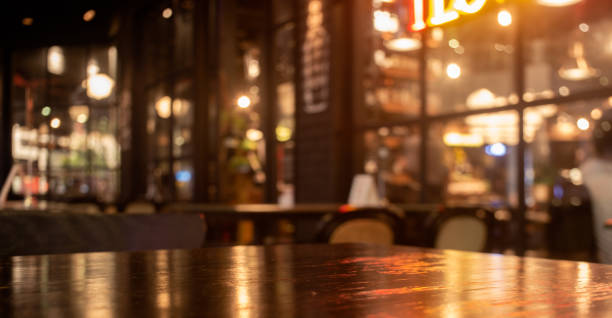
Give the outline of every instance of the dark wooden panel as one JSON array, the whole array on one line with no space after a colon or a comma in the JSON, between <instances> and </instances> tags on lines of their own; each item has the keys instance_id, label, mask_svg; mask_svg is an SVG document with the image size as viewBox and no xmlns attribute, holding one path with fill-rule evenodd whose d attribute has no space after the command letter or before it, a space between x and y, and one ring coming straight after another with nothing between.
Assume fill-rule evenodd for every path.
<instances>
[{"instance_id":1,"label":"dark wooden panel","mask_svg":"<svg viewBox=\"0 0 612 318\"><path fill-rule=\"evenodd\" d=\"M296 127L296 201L302 203L346 202L348 195L352 170L350 158L351 154L351 140L353 133L351 125L351 110L349 84L351 76L349 46L350 46L348 20L349 12L345 2L341 1L337 3L330 2L310 1L312 5L306 15L298 17L298 50L299 55L297 59L298 77Z\"/></svg>"},{"instance_id":2,"label":"dark wooden panel","mask_svg":"<svg viewBox=\"0 0 612 318\"><path fill-rule=\"evenodd\" d=\"M364 245L284 245L286 246L216 248L126 253L98 253L4 258L0 262L0 316L46 316L67 317L104 316L133 317L257 316L272 317L313 316L385 317L430 316L439 317L608 316L612 311L612 267L605 265L481 254L455 251L442 251L404 247L380 247Z\"/></svg>"}]
</instances>

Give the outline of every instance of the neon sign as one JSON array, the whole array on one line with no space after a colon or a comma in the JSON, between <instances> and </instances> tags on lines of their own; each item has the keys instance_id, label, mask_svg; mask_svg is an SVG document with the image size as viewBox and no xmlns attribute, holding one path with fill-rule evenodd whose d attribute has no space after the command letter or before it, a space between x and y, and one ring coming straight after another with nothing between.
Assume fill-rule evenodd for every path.
<instances>
[{"instance_id":1,"label":"neon sign","mask_svg":"<svg viewBox=\"0 0 612 318\"><path fill-rule=\"evenodd\" d=\"M483 8L487 1L488 0L406 0L405 2L409 8L411 3L411 8L410 12L412 16L410 17L412 22L409 26L410 29L414 31L420 31L424 29L428 26L437 26L456 20L462 15L473 14L478 12ZM425 1L428 1L429 14L426 20L425 16Z\"/></svg>"}]
</instances>

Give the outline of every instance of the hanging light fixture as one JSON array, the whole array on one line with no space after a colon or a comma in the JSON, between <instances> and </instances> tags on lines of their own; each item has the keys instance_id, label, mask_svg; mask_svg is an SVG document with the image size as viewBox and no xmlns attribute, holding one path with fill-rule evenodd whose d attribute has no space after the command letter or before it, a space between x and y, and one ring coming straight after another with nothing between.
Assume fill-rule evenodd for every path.
<instances>
[{"instance_id":1,"label":"hanging light fixture","mask_svg":"<svg viewBox=\"0 0 612 318\"><path fill-rule=\"evenodd\" d=\"M572 61L561 67L558 72L560 77L566 80L575 81L579 81L584 80L595 77L599 74L598 70L591 67L586 60L584 53L584 48L582 42L575 42L572 47L570 51L570 56L573 58Z\"/></svg>"},{"instance_id":2,"label":"hanging light fixture","mask_svg":"<svg viewBox=\"0 0 612 318\"><path fill-rule=\"evenodd\" d=\"M573 5L578 3L582 1L583 0L537 0L537 3L544 6L555 7L560 7Z\"/></svg>"},{"instance_id":3,"label":"hanging light fixture","mask_svg":"<svg viewBox=\"0 0 612 318\"><path fill-rule=\"evenodd\" d=\"M420 40L413 37L405 36L400 36L402 37L395 38L385 42L385 47L390 50L394 51L403 52L415 51L420 49L422 45Z\"/></svg>"},{"instance_id":4,"label":"hanging light fixture","mask_svg":"<svg viewBox=\"0 0 612 318\"><path fill-rule=\"evenodd\" d=\"M384 42L384 46L389 50L399 52L408 52L418 50L422 47L420 34L406 31L410 29L407 22L407 17L397 7L393 7L392 11L396 11L398 15L393 12L387 12L396 19L394 27L389 33L396 33L393 35Z\"/></svg>"},{"instance_id":5,"label":"hanging light fixture","mask_svg":"<svg viewBox=\"0 0 612 318\"><path fill-rule=\"evenodd\" d=\"M164 96L157 100L155 106L155 110L158 116L163 119L167 119L170 118L171 114L172 101L170 97L168 96Z\"/></svg>"},{"instance_id":6,"label":"hanging light fixture","mask_svg":"<svg viewBox=\"0 0 612 318\"><path fill-rule=\"evenodd\" d=\"M114 84L114 80L107 75L102 73L98 73L89 77L87 81L87 96L94 99L99 100L109 97L112 91Z\"/></svg>"},{"instance_id":7,"label":"hanging light fixture","mask_svg":"<svg viewBox=\"0 0 612 318\"><path fill-rule=\"evenodd\" d=\"M107 75L103 73L99 73L100 69L97 62L93 59L88 62L87 71L88 77L85 84L87 91L87 96L94 99L99 100L109 97L112 91L115 84L114 80Z\"/></svg>"},{"instance_id":8,"label":"hanging light fixture","mask_svg":"<svg viewBox=\"0 0 612 318\"><path fill-rule=\"evenodd\" d=\"M384 32L397 32L399 28L399 23L397 15L381 10L374 11L374 27L377 31Z\"/></svg>"},{"instance_id":9,"label":"hanging light fixture","mask_svg":"<svg viewBox=\"0 0 612 318\"><path fill-rule=\"evenodd\" d=\"M62 48L58 46L51 46L48 51L47 56L47 69L50 73L58 75L62 75L65 70L65 58L64 53Z\"/></svg>"}]
</instances>

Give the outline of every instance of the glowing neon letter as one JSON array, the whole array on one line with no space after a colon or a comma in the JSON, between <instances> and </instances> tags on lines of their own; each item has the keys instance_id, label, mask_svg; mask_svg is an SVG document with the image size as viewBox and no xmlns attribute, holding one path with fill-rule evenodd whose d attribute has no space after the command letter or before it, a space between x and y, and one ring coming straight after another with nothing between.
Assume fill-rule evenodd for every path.
<instances>
[{"instance_id":1,"label":"glowing neon letter","mask_svg":"<svg viewBox=\"0 0 612 318\"><path fill-rule=\"evenodd\" d=\"M485 4L487 0L474 0L470 2L472 3L467 3L471 0L455 0L454 4L454 8L459 11L464 13L471 14L475 13L481 10Z\"/></svg>"},{"instance_id":2,"label":"glowing neon letter","mask_svg":"<svg viewBox=\"0 0 612 318\"><path fill-rule=\"evenodd\" d=\"M419 31L425 29L426 27L424 15L424 0L413 0L414 18L414 22L411 27L412 31Z\"/></svg>"},{"instance_id":3,"label":"glowing neon letter","mask_svg":"<svg viewBox=\"0 0 612 318\"><path fill-rule=\"evenodd\" d=\"M430 17L428 21L430 25L435 26L439 25L455 20L459 18L459 13L452 9L448 10L445 7L445 0L431 0L430 7Z\"/></svg>"}]
</instances>

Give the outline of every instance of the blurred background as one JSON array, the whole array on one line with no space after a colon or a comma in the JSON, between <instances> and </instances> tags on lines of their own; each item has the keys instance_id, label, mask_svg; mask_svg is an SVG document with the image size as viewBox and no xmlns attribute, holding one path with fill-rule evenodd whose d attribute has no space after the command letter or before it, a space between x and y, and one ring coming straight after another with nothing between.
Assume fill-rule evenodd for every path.
<instances>
[{"instance_id":1,"label":"blurred background","mask_svg":"<svg viewBox=\"0 0 612 318\"><path fill-rule=\"evenodd\" d=\"M18 166L8 184L8 201L15 207L47 209L55 204L92 204L99 213L123 213L132 203L144 203L159 212L168 205L193 204L235 205L268 203L281 205L329 204L331 212L347 200L354 175L367 174L374 179L378 198L404 212L428 210L413 219L409 243L420 244L433 232L433 216L445 209L487 214L490 251L553 257L592 260L594 248L590 199L578 167L594 154L590 141L593 124L612 103L612 2L603 0L452 0L228 0L108 1L24 1L7 3L0 14L1 42L0 180L7 180L13 166ZM208 228L218 241L238 240L241 225L224 232L227 223L210 221ZM293 233L295 225L282 223L277 231Z\"/></svg>"}]
</instances>

